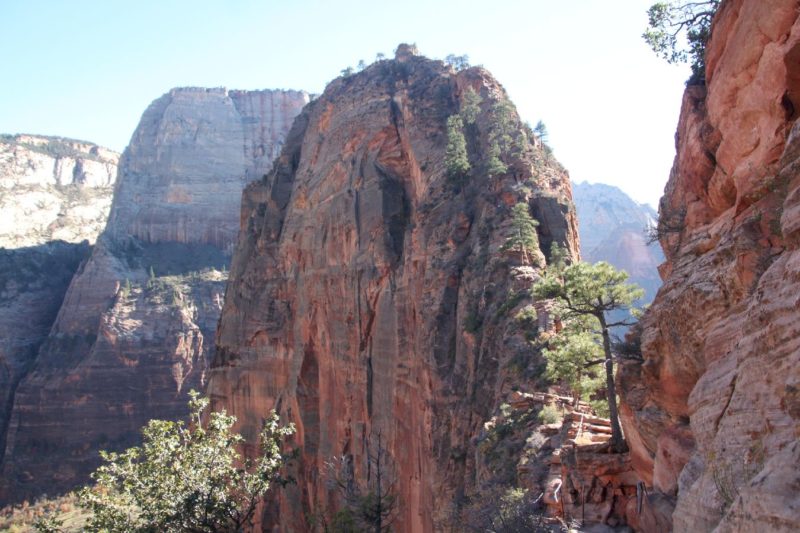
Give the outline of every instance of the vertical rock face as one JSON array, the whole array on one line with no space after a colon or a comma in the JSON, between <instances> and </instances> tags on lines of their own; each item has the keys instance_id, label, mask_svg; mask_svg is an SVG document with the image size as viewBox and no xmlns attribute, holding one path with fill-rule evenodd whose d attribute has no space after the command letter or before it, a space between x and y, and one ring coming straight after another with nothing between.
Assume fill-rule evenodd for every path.
<instances>
[{"instance_id":1,"label":"vertical rock face","mask_svg":"<svg viewBox=\"0 0 800 533\"><path fill-rule=\"evenodd\" d=\"M270 168L282 145L282 141L300 107L309 101L307 94L296 91L228 91L224 89L183 88L173 90L152 103L144 114L121 163L125 180L120 182L109 225L111 238L123 239L130 235L146 242L206 243L225 249L235 241L239 223L240 193L246 183L260 177Z\"/></svg>"},{"instance_id":2,"label":"vertical rock face","mask_svg":"<svg viewBox=\"0 0 800 533\"><path fill-rule=\"evenodd\" d=\"M649 518L642 525L656 531L655 521L672 516L675 531L796 531L800 525L800 441L800 326L800 162L800 129L795 122L800 104L800 26L796 0L728 0L719 8L707 52L707 87L687 87L677 134L677 157L660 207L666 263L662 269L664 284L645 318L642 340L643 363L625 365L620 372L623 421L638 473L655 489Z\"/></svg>"},{"instance_id":3,"label":"vertical rock face","mask_svg":"<svg viewBox=\"0 0 800 533\"><path fill-rule=\"evenodd\" d=\"M0 499L13 502L45 491L50 494L68 489L85 480L98 461L97 450L123 448L137 442L140 428L151 418L177 418L185 414L187 390L202 387L227 276L225 270L238 229L241 191L247 181L266 172L292 121L309 99L305 93L293 91L230 92L223 89L176 89L155 101L146 111L122 159L109 221L91 256L73 278L50 334L37 355L35 368L16 390L7 436L0 444L5 450L0 485Z\"/></svg>"},{"instance_id":4,"label":"vertical rock face","mask_svg":"<svg viewBox=\"0 0 800 533\"><path fill-rule=\"evenodd\" d=\"M590 262L607 261L617 268L625 270L630 276L630 280L645 289L645 302L650 303L661 284L658 267L665 260L658 244L647 245L645 230L653 224L657 215L647 204L637 204L621 190L612 186L584 182L573 185L573 194L577 213L580 223L580 235L583 259Z\"/></svg>"},{"instance_id":5,"label":"vertical rock face","mask_svg":"<svg viewBox=\"0 0 800 533\"><path fill-rule=\"evenodd\" d=\"M457 73L440 62L417 57L401 46L396 60L377 62L358 74L337 79L297 118L275 167L266 179L245 189L241 229L217 338L217 350L208 389L215 404L233 412L253 445L263 416L274 407L298 426L295 442L301 453L294 470L298 483L287 487L265 521L278 521L287 532L305 530L307 517L326 515L342 503L326 481L325 461L343 455L351 466L355 485L369 483L366 454L380 434L396 478L399 511L395 524L399 531L431 531L446 524L475 489L476 437L501 396L522 380L508 374L512 358L524 367L536 357L522 335L514 335L513 317L544 258L538 250L528 258L500 249L511 232L511 206L524 201L539 222L541 249L556 241L577 254L576 226L567 174L525 135L512 107L507 109L506 127L514 141L501 156L508 170L491 177L488 168L493 136L502 128L498 103L507 102L503 89L484 69L472 68ZM464 109L464 95L469 87L483 98L476 121L463 128L472 170L460 179L445 177L446 119Z\"/></svg>"},{"instance_id":6,"label":"vertical rock face","mask_svg":"<svg viewBox=\"0 0 800 533\"><path fill-rule=\"evenodd\" d=\"M2 135L0 139L0 442L5 442L9 417L18 384L31 369L37 352L53 324L67 288L81 261L88 257L92 247L86 241L93 243L105 224L111 202L112 189L116 176L118 153L90 143L61 138L30 135ZM0 446L0 462L5 448Z\"/></svg>"},{"instance_id":7,"label":"vertical rock face","mask_svg":"<svg viewBox=\"0 0 800 533\"><path fill-rule=\"evenodd\" d=\"M84 240L93 243L105 225L111 202L112 190L116 177L119 154L91 143L62 138L30 135L1 135L0 140L0 247L13 248L38 245L55 240L78 243Z\"/></svg>"}]
</instances>

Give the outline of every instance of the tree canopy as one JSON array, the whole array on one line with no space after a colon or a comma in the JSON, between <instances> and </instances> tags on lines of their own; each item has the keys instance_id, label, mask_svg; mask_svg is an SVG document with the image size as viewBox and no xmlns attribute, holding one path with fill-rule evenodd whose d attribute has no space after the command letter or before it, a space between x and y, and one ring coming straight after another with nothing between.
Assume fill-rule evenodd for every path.
<instances>
[{"instance_id":1,"label":"tree canopy","mask_svg":"<svg viewBox=\"0 0 800 533\"><path fill-rule=\"evenodd\" d=\"M447 121L447 143L445 155L445 164L448 177L458 180L464 177L471 168L469 162L465 137L463 131L463 123L462 118L458 115L451 115Z\"/></svg>"},{"instance_id":2,"label":"tree canopy","mask_svg":"<svg viewBox=\"0 0 800 533\"><path fill-rule=\"evenodd\" d=\"M243 459L237 450L244 438L230 431L236 419L222 411L203 416L210 402L192 390L189 404L191 413L189 426L181 422L151 420L143 430L143 445L118 453L100 452L105 463L92 476L96 483L79 491L80 505L93 512L85 531L114 533L131 532L240 532L249 527L257 505L274 483L286 483L278 474L284 460L281 450L282 439L294 431L293 426L281 427L274 411L265 421L260 436L261 453L255 460Z\"/></svg>"},{"instance_id":3,"label":"tree canopy","mask_svg":"<svg viewBox=\"0 0 800 533\"><path fill-rule=\"evenodd\" d=\"M689 84L703 84L705 79L705 47L710 35L712 19L720 4L720 0L689 1L685 0L673 0L666 2L657 2L648 9L648 26L642 36L655 53L670 63L691 63L692 75Z\"/></svg>"},{"instance_id":4,"label":"tree canopy","mask_svg":"<svg viewBox=\"0 0 800 533\"><path fill-rule=\"evenodd\" d=\"M528 208L528 204L524 202L519 202L512 208L511 233L501 247L502 252L510 250L517 251L521 254L526 263L529 263L529 255L537 250L539 245L538 236L536 228L539 224L530 214Z\"/></svg>"},{"instance_id":5,"label":"tree canopy","mask_svg":"<svg viewBox=\"0 0 800 533\"><path fill-rule=\"evenodd\" d=\"M582 262L574 264L548 268L541 280L534 284L533 293L538 298L551 298L555 300L553 313L568 324L562 331L560 343L551 350L551 356L573 365L603 363L605 367L606 394L612 430L611 447L618 452L626 449L618 416L613 369L613 358L610 328L619 325L632 325L627 321L608 323L606 313L622 309L630 309L634 301L644 296L643 290L635 285L627 283L628 276L626 272L617 270L605 261L592 264ZM588 345L601 340L603 359L593 360L595 349ZM574 375L566 368L565 372L573 383L580 379L580 375Z\"/></svg>"}]
</instances>

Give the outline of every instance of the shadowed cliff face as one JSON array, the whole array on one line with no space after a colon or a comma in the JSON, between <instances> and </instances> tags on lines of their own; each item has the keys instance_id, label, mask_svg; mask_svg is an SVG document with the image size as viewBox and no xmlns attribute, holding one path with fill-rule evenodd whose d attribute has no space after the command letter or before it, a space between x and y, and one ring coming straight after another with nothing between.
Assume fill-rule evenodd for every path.
<instances>
[{"instance_id":1,"label":"shadowed cliff face","mask_svg":"<svg viewBox=\"0 0 800 533\"><path fill-rule=\"evenodd\" d=\"M33 367L39 349L52 327L72 277L91 252L91 246L105 225L111 203L112 189L116 176L119 154L91 143L64 138L33 135L0 135L0 464L3 460L9 420L19 384Z\"/></svg>"},{"instance_id":2,"label":"shadowed cliff face","mask_svg":"<svg viewBox=\"0 0 800 533\"><path fill-rule=\"evenodd\" d=\"M798 442L800 367L800 174L798 168L800 133L796 124L800 70L800 25L796 0L729 0L718 10L707 52L707 87L687 87L677 134L677 157L659 210L674 229L660 241L668 259L661 271L665 283L644 319L643 363L622 366L619 375L623 422L638 473L655 489L641 527L655 532L673 520L675 531L796 531L799 526L800 446Z\"/></svg>"},{"instance_id":3,"label":"shadowed cliff face","mask_svg":"<svg viewBox=\"0 0 800 533\"><path fill-rule=\"evenodd\" d=\"M512 319L538 269L500 248L510 233L511 206L523 201L540 221L542 247L552 241L567 245L577 257L576 225L567 175L538 148L527 143L503 156L509 172L489 178L486 171L494 103L507 99L503 89L484 69L475 68L457 73L437 61L402 54L398 60L377 62L359 74L337 79L296 120L274 170L264 181L248 186L243 197L242 225L217 338L217 349L208 389L217 408L224 406L239 418L239 427L254 446L261 419L273 407L299 426L294 443L302 452L293 470L298 483L287 487L265 520L278 522L287 530L305 530L307 516L327 513L341 503L326 482L324 463L337 455L352 459L356 483L366 483L368 444L379 431L398 476L399 514L395 523L399 531L430 531L445 524L457 509L457 503L475 491L475 438L502 395L525 379L509 375L508 362L518 356L523 367L537 358L520 332L516 335ZM472 170L461 184L445 177L446 118L460 111L466 88L472 87L483 99L477 122L464 128ZM510 121L521 144L524 135L514 111ZM543 255L536 251L532 260L543 265Z\"/></svg>"},{"instance_id":4,"label":"shadowed cliff face","mask_svg":"<svg viewBox=\"0 0 800 533\"><path fill-rule=\"evenodd\" d=\"M52 329L38 352L33 370L16 390L11 411L0 480L0 501L19 501L45 492L52 495L84 482L98 462L98 449L121 449L138 442L140 428L151 418L179 419L185 415L188 390L203 387L227 275L225 271L238 230L241 191L246 182L268 171L293 119L308 100L307 94L294 91L229 92L223 89L175 89L154 102L145 113L122 159L109 221L92 254L73 277Z\"/></svg>"}]
</instances>

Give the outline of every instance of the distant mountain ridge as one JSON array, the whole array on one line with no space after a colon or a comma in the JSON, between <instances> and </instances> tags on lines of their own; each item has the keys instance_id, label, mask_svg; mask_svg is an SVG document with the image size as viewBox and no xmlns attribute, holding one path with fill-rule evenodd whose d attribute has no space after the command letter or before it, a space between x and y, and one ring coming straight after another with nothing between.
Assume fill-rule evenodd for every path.
<instances>
[{"instance_id":1,"label":"distant mountain ridge","mask_svg":"<svg viewBox=\"0 0 800 533\"><path fill-rule=\"evenodd\" d=\"M579 231L583 259L590 262L605 261L629 273L632 281L645 288L645 300L648 304L653 298L661 283L657 268L665 259L658 243L647 245L645 237L645 228L657 219L657 213L650 205L637 203L617 187L604 184L596 184L585 182L573 183L573 195L579 222Z\"/></svg>"}]
</instances>

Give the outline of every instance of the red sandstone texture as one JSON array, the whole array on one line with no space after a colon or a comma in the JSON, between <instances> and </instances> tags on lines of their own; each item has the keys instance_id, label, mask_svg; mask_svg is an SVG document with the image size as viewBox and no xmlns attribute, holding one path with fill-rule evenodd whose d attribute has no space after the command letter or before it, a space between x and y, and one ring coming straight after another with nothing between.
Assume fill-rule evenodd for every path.
<instances>
[{"instance_id":1,"label":"red sandstone texture","mask_svg":"<svg viewBox=\"0 0 800 533\"><path fill-rule=\"evenodd\" d=\"M503 89L484 69L474 68L457 73L440 62L403 53L395 60L378 62L358 74L337 79L299 115L271 175L244 190L241 234L233 259L208 391L217 407L224 406L239 418L239 428L253 444L262 418L273 407L298 426L293 444L302 452L293 470L298 484L288 486L265 518L264 528L277 521L284 531L306 531L308 516L328 512L340 503L325 478L325 462L336 456L352 456L357 483L367 481L365 451L371 436L379 431L396 469L400 512L395 523L397 531L432 531L450 522L459 499L474 494L476 485L476 438L510 386L523 381L508 372L510 359L531 360L530 345L515 330L513 315L525 299L511 299L529 287L539 268L500 249L510 231L511 206L524 201L540 224L541 250L558 241L577 256L576 224L567 174L534 142L504 156L509 172L493 178L485 172L494 101L507 98ZM471 86L484 99L477 122L465 129L473 172L460 184L445 177L446 120L459 111L466 88ZM512 126L522 134L515 111Z\"/></svg>"},{"instance_id":2,"label":"red sandstone texture","mask_svg":"<svg viewBox=\"0 0 800 533\"><path fill-rule=\"evenodd\" d=\"M660 269L665 283L644 319L643 363L622 366L619 377L623 421L635 468L653 491L648 517L639 525L645 531L662 531L671 520L674 531L796 531L800 526L800 393L800 165L800 127L795 127L800 104L800 4L794 0L727 0L717 13L707 51L707 87L687 87L677 134L677 157L659 210L662 218L673 222L674 230L660 240L668 260Z\"/></svg>"}]
</instances>

